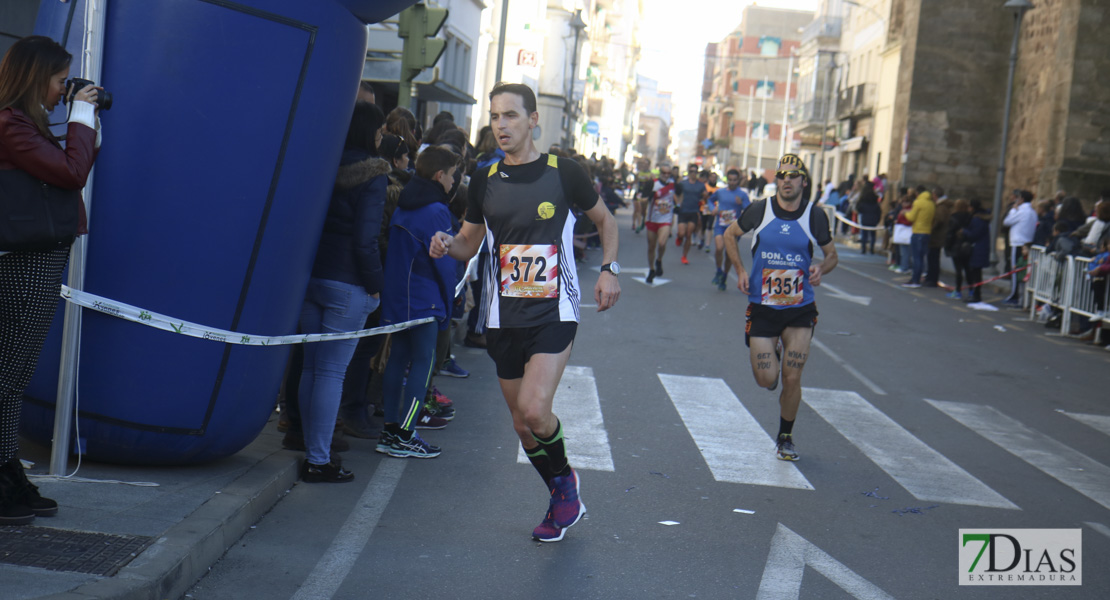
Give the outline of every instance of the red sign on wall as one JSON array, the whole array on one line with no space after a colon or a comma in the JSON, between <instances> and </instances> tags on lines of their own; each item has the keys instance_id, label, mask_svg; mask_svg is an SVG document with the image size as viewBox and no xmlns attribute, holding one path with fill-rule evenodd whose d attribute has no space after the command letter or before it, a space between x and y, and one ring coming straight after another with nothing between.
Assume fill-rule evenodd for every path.
<instances>
[{"instance_id":1,"label":"red sign on wall","mask_svg":"<svg viewBox=\"0 0 1110 600\"><path fill-rule=\"evenodd\" d=\"M537 65L537 56L535 52L524 49L518 50L518 60L517 64L520 66L529 66L533 67Z\"/></svg>"}]
</instances>

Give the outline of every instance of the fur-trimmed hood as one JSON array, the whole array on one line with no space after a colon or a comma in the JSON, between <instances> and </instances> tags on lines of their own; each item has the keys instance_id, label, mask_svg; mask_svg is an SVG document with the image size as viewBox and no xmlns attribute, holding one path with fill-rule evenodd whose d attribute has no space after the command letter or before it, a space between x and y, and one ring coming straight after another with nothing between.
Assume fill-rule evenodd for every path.
<instances>
[{"instance_id":1,"label":"fur-trimmed hood","mask_svg":"<svg viewBox=\"0 0 1110 600\"><path fill-rule=\"evenodd\" d=\"M390 163L382 158L366 156L364 153L361 158L344 154L344 159L339 168L336 178L334 188L337 193L354 188L378 176L389 174L392 170ZM348 158L355 158L349 162Z\"/></svg>"}]
</instances>

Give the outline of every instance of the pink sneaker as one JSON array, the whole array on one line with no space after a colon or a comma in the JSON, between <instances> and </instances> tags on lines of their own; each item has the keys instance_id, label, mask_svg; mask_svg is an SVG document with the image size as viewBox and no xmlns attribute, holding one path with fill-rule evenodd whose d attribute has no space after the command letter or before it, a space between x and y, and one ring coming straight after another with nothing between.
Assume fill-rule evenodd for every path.
<instances>
[{"instance_id":1,"label":"pink sneaker","mask_svg":"<svg viewBox=\"0 0 1110 600\"><path fill-rule=\"evenodd\" d=\"M546 514L544 520L533 530L532 535L533 539L542 542L557 542L562 540L565 533L565 529L557 527L554 522L552 511L550 508Z\"/></svg>"}]
</instances>

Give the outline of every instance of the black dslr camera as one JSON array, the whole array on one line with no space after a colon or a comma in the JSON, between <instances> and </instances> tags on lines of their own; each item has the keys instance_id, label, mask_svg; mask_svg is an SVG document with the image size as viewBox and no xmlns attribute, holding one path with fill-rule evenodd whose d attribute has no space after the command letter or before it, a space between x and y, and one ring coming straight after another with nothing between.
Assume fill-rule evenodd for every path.
<instances>
[{"instance_id":1,"label":"black dslr camera","mask_svg":"<svg viewBox=\"0 0 1110 600\"><path fill-rule=\"evenodd\" d=\"M68 92L67 103L71 103L74 99L77 92L87 86L95 86L95 82L80 78L71 78L67 83ZM111 108L113 101L112 95L105 90L100 90L97 99L97 105L100 110L108 111Z\"/></svg>"}]
</instances>

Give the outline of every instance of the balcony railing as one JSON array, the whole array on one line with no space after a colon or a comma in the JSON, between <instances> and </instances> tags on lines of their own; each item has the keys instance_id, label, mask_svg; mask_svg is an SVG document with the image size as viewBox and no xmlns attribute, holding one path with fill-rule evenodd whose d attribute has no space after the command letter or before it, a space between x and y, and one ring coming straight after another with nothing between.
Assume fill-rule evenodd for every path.
<instances>
[{"instance_id":1,"label":"balcony railing","mask_svg":"<svg viewBox=\"0 0 1110 600\"><path fill-rule=\"evenodd\" d=\"M824 123L828 103L827 99L822 98L808 101L798 106L795 110L795 119L796 127L803 128L809 125L819 125Z\"/></svg>"},{"instance_id":2,"label":"balcony railing","mask_svg":"<svg viewBox=\"0 0 1110 600\"><path fill-rule=\"evenodd\" d=\"M876 90L875 83L864 83L841 90L838 100L837 111L838 118L843 118L868 114L874 109Z\"/></svg>"},{"instance_id":3,"label":"balcony railing","mask_svg":"<svg viewBox=\"0 0 1110 600\"><path fill-rule=\"evenodd\" d=\"M842 17L821 16L816 18L803 30L802 43L823 37L830 38L839 38L841 34L842 22Z\"/></svg>"}]
</instances>

